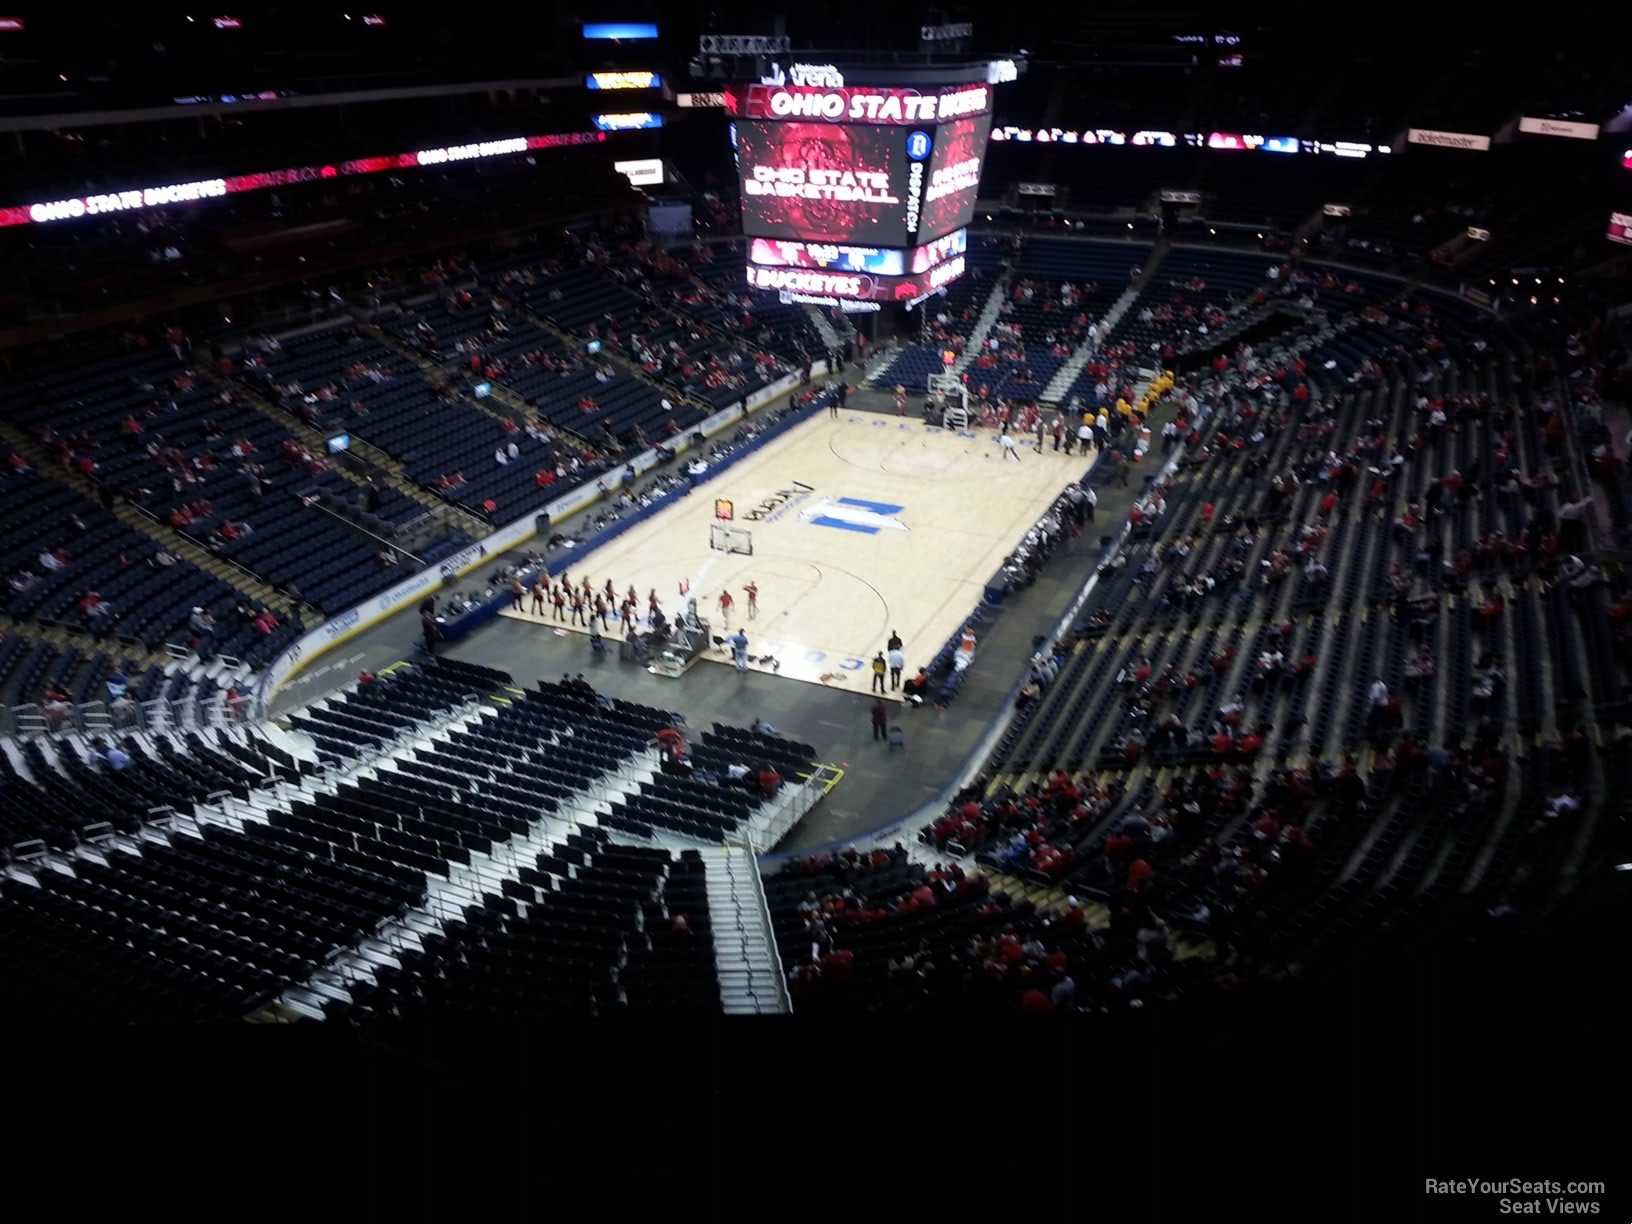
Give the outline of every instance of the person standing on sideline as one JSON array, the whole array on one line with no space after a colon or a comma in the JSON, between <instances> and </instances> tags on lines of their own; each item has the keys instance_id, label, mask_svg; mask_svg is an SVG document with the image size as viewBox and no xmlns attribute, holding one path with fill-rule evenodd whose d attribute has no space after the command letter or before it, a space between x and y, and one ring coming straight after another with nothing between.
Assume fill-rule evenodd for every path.
<instances>
[{"instance_id":1,"label":"person standing on sideline","mask_svg":"<svg viewBox=\"0 0 1632 1224\"><path fill-rule=\"evenodd\" d=\"M734 665L739 672L746 672L748 668L748 639L739 628L737 631L725 640L732 650Z\"/></svg>"},{"instance_id":2,"label":"person standing on sideline","mask_svg":"<svg viewBox=\"0 0 1632 1224\"><path fill-rule=\"evenodd\" d=\"M757 619L757 604L758 588L756 583L750 581L744 588L747 599L747 614L749 620Z\"/></svg>"},{"instance_id":3,"label":"person standing on sideline","mask_svg":"<svg viewBox=\"0 0 1632 1224\"><path fill-rule=\"evenodd\" d=\"M1095 429L1086 423L1079 425L1076 431L1076 435L1080 450L1085 457L1088 453Z\"/></svg>"},{"instance_id":4,"label":"person standing on sideline","mask_svg":"<svg viewBox=\"0 0 1632 1224\"><path fill-rule=\"evenodd\" d=\"M830 384L829 388L830 400L829 404L830 412L830 418L835 419L839 418L842 398L838 392L837 388Z\"/></svg>"},{"instance_id":5,"label":"person standing on sideline","mask_svg":"<svg viewBox=\"0 0 1632 1224\"><path fill-rule=\"evenodd\" d=\"M892 631L886 647L887 650L900 650L903 646L903 642L897 630L892 629Z\"/></svg>"},{"instance_id":6,"label":"person standing on sideline","mask_svg":"<svg viewBox=\"0 0 1632 1224\"><path fill-rule=\"evenodd\" d=\"M889 670L891 691L899 689L901 676L904 666L904 654L898 647L891 647L887 653L887 659Z\"/></svg>"},{"instance_id":7,"label":"person standing on sideline","mask_svg":"<svg viewBox=\"0 0 1632 1224\"><path fill-rule=\"evenodd\" d=\"M874 698L871 709L871 717L872 737L874 741L887 739L887 708L882 698Z\"/></svg>"},{"instance_id":8,"label":"person standing on sideline","mask_svg":"<svg viewBox=\"0 0 1632 1224\"><path fill-rule=\"evenodd\" d=\"M847 382L841 381L838 388L838 401L841 408L845 405L850 388Z\"/></svg>"},{"instance_id":9,"label":"person standing on sideline","mask_svg":"<svg viewBox=\"0 0 1632 1224\"><path fill-rule=\"evenodd\" d=\"M728 589L724 590L719 597L719 605L723 626L730 627L730 613L734 600Z\"/></svg>"},{"instance_id":10,"label":"person standing on sideline","mask_svg":"<svg viewBox=\"0 0 1632 1224\"><path fill-rule=\"evenodd\" d=\"M904 416L907 396L904 385L898 384L895 389L894 396L894 400L898 416Z\"/></svg>"},{"instance_id":11,"label":"person standing on sideline","mask_svg":"<svg viewBox=\"0 0 1632 1224\"><path fill-rule=\"evenodd\" d=\"M602 629L608 628L608 608L604 597L598 594L594 598L591 617L592 622L599 621Z\"/></svg>"},{"instance_id":12,"label":"person standing on sideline","mask_svg":"<svg viewBox=\"0 0 1632 1224\"><path fill-rule=\"evenodd\" d=\"M432 610L426 609L421 612L422 633L425 647L427 653L434 653L436 643L439 638L440 634L436 619Z\"/></svg>"},{"instance_id":13,"label":"person standing on sideline","mask_svg":"<svg viewBox=\"0 0 1632 1224\"><path fill-rule=\"evenodd\" d=\"M872 673L872 688L880 693L886 692L885 679L887 664L884 652L878 652L872 661L871 667Z\"/></svg>"},{"instance_id":14,"label":"person standing on sideline","mask_svg":"<svg viewBox=\"0 0 1632 1224\"><path fill-rule=\"evenodd\" d=\"M511 589L513 610L524 611L524 601L525 589L518 575L512 580Z\"/></svg>"},{"instance_id":15,"label":"person standing on sideline","mask_svg":"<svg viewBox=\"0 0 1632 1224\"><path fill-rule=\"evenodd\" d=\"M1098 500L1097 493L1093 487L1087 485L1084 489L1084 510L1087 523L1091 523L1095 521L1094 515Z\"/></svg>"},{"instance_id":16,"label":"person standing on sideline","mask_svg":"<svg viewBox=\"0 0 1632 1224\"><path fill-rule=\"evenodd\" d=\"M1012 457L1019 461L1018 448L1014 439L1005 432L1000 434L997 440L1002 449L1003 457Z\"/></svg>"},{"instance_id":17,"label":"person standing on sideline","mask_svg":"<svg viewBox=\"0 0 1632 1224\"><path fill-rule=\"evenodd\" d=\"M1062 441L1066 436L1063 416L1056 411L1051 425L1052 445L1052 450L1058 453L1061 449ZM1069 444L1066 451L1069 453Z\"/></svg>"},{"instance_id":18,"label":"person standing on sideline","mask_svg":"<svg viewBox=\"0 0 1632 1224\"><path fill-rule=\"evenodd\" d=\"M535 581L532 588L531 613L541 617L545 614L546 596L546 589L547 578L542 570L539 576Z\"/></svg>"},{"instance_id":19,"label":"person standing on sideline","mask_svg":"<svg viewBox=\"0 0 1632 1224\"><path fill-rule=\"evenodd\" d=\"M1046 424L1040 413L1034 426L1035 438L1035 449L1038 454L1043 454L1045 446Z\"/></svg>"},{"instance_id":20,"label":"person standing on sideline","mask_svg":"<svg viewBox=\"0 0 1632 1224\"><path fill-rule=\"evenodd\" d=\"M585 611L584 597L581 591L574 590L571 597L571 623L587 626Z\"/></svg>"},{"instance_id":21,"label":"person standing on sideline","mask_svg":"<svg viewBox=\"0 0 1632 1224\"><path fill-rule=\"evenodd\" d=\"M554 614L553 619L559 621L566 619L565 613L566 599L564 588L557 588L554 593L553 598Z\"/></svg>"}]
</instances>

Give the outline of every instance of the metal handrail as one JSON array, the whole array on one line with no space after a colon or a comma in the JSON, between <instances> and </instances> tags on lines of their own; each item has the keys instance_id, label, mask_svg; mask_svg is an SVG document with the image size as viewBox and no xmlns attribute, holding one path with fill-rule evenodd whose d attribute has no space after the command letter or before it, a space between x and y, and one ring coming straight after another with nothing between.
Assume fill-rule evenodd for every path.
<instances>
[{"instance_id":1,"label":"metal handrail","mask_svg":"<svg viewBox=\"0 0 1632 1224\"><path fill-rule=\"evenodd\" d=\"M793 1010L784 967L775 935L775 926L770 910L757 857L750 855L748 859L755 899L759 917L762 922L769 954L775 974L777 995L783 1012L791 1014ZM728 859L727 870L731 873L731 865Z\"/></svg>"},{"instance_id":2,"label":"metal handrail","mask_svg":"<svg viewBox=\"0 0 1632 1224\"><path fill-rule=\"evenodd\" d=\"M65 703L59 711L43 703L25 703L4 708L5 724L0 733L22 741L35 736L201 730L263 720L264 704L258 696L240 692L235 703L229 703L224 692L218 692L208 697L155 698L140 702L130 700Z\"/></svg>"},{"instance_id":3,"label":"metal handrail","mask_svg":"<svg viewBox=\"0 0 1632 1224\"><path fill-rule=\"evenodd\" d=\"M147 518L157 526L173 533L217 562L228 567L249 581L261 586L276 587L274 582L234 561L215 552L205 543L186 531L173 527L142 505L127 500L126 504L137 513Z\"/></svg>"},{"instance_id":4,"label":"metal handrail","mask_svg":"<svg viewBox=\"0 0 1632 1224\"><path fill-rule=\"evenodd\" d=\"M335 521L372 539L394 554L400 554L415 566L423 567L425 562L394 541L381 536L372 531L359 522L333 509L319 496L313 496L312 501L306 501L307 497L321 492L315 488L298 494L306 508L315 509L332 517Z\"/></svg>"}]
</instances>

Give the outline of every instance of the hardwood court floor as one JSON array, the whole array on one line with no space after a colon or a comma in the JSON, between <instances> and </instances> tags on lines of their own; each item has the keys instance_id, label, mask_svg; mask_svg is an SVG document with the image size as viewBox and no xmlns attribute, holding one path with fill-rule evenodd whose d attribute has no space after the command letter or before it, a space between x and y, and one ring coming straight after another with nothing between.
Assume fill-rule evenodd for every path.
<instances>
[{"instance_id":1,"label":"hardwood court floor","mask_svg":"<svg viewBox=\"0 0 1632 1224\"><path fill-rule=\"evenodd\" d=\"M903 639L907 677L926 665L980 600L987 580L1064 487L1086 471L1093 457L1020 448L1018 462L1005 456L991 431L951 432L906 419L850 411L835 419L824 413L797 427L600 549L569 575L576 584L587 575L598 590L610 577L619 593L634 584L643 610L653 588L671 620L685 610L678 586L685 581L715 636L725 635L717 599L727 587L735 600L729 624L744 627L757 672L774 670L757 659L775 656L778 676L868 693L871 659L895 629ZM751 531L753 555L727 554L709 548L716 498L734 502L734 526ZM748 621L744 586L751 580L759 585L758 617ZM554 630L560 622L506 609L503 615ZM713 648L702 657L729 665L729 655ZM614 616L608 644L622 636Z\"/></svg>"}]
</instances>

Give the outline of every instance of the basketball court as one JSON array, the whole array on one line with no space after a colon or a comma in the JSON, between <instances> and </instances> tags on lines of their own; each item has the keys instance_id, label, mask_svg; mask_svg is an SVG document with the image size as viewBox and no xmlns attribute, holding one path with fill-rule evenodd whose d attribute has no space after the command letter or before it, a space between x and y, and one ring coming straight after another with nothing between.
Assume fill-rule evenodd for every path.
<instances>
[{"instance_id":1,"label":"basketball court","mask_svg":"<svg viewBox=\"0 0 1632 1224\"><path fill-rule=\"evenodd\" d=\"M987 581L1068 483L1086 473L1093 457L1019 448L1019 460L1005 458L994 433L933 428L918 419L851 411L834 418L824 411L774 440L664 510L599 549L569 575L575 584L587 576L598 590L610 578L620 594L633 584L644 616L647 594L654 589L669 620L685 615L684 582L714 637L743 628L755 671L867 693L871 684L870 662L895 630L903 638L907 678L929 662L981 600ZM563 622L508 609L502 614L555 632ZM749 620L745 588L751 581L759 587L757 617ZM722 620L718 597L727 588L734 598L728 629ZM730 666L730 652L712 644L701 658ZM622 635L614 612L607 636L610 645ZM729 552L711 546L711 540L744 550Z\"/></svg>"}]
</instances>

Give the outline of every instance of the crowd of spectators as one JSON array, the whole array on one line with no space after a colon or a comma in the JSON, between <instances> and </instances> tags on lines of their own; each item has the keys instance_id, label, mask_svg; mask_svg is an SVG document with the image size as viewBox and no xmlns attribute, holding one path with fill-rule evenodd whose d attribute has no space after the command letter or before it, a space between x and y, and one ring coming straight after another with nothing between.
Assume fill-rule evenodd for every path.
<instances>
[{"instance_id":1,"label":"crowd of spectators","mask_svg":"<svg viewBox=\"0 0 1632 1224\"><path fill-rule=\"evenodd\" d=\"M852 849L793 860L765 881L795 1009L804 1012L950 1005L987 1012L1064 1013L1106 1010L1181 996L1198 976L1229 977L1202 961L1180 962L1170 929L1137 891L1122 892L1093 923L1087 905L1074 896L1046 906L993 885L992 877L951 862L917 863L900 844L890 849Z\"/></svg>"}]
</instances>

